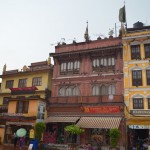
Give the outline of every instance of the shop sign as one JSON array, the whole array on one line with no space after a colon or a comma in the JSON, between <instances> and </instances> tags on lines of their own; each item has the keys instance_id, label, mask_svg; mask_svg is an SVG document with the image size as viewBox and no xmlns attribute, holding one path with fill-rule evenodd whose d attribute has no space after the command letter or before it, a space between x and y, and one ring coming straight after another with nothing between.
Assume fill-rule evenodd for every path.
<instances>
[{"instance_id":1,"label":"shop sign","mask_svg":"<svg viewBox=\"0 0 150 150\"><path fill-rule=\"evenodd\" d=\"M9 121L20 121L31 120L35 120L36 118L36 116L28 116L30 117L26 116L28 117L25 116L21 113L15 113L17 114L13 113L0 113L0 119L6 120Z\"/></svg>"},{"instance_id":2,"label":"shop sign","mask_svg":"<svg viewBox=\"0 0 150 150\"><path fill-rule=\"evenodd\" d=\"M130 113L134 115L139 115L150 116L150 110L130 110Z\"/></svg>"},{"instance_id":3,"label":"shop sign","mask_svg":"<svg viewBox=\"0 0 150 150\"><path fill-rule=\"evenodd\" d=\"M115 113L119 113L124 109L120 106L101 106L93 107L95 106L91 107L88 107L84 106L86 107L81 107L81 110L85 113L95 113L108 114Z\"/></svg>"},{"instance_id":4,"label":"shop sign","mask_svg":"<svg viewBox=\"0 0 150 150\"><path fill-rule=\"evenodd\" d=\"M6 122L6 125L12 125L10 124L15 125L29 125L34 126L34 124L33 123L23 122Z\"/></svg>"},{"instance_id":5,"label":"shop sign","mask_svg":"<svg viewBox=\"0 0 150 150\"><path fill-rule=\"evenodd\" d=\"M0 113L0 116L23 116L23 114L21 113Z\"/></svg>"},{"instance_id":6,"label":"shop sign","mask_svg":"<svg viewBox=\"0 0 150 150\"><path fill-rule=\"evenodd\" d=\"M134 129L150 129L150 125L129 125L129 128Z\"/></svg>"},{"instance_id":7,"label":"shop sign","mask_svg":"<svg viewBox=\"0 0 150 150\"><path fill-rule=\"evenodd\" d=\"M33 139L34 137L34 129L31 129L29 133L29 138Z\"/></svg>"}]
</instances>

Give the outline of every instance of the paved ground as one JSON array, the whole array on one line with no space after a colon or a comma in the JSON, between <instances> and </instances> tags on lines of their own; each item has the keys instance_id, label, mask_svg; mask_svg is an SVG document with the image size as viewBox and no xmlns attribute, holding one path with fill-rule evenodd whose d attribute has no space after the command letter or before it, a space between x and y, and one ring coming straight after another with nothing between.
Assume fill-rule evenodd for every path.
<instances>
[{"instance_id":1,"label":"paved ground","mask_svg":"<svg viewBox=\"0 0 150 150\"><path fill-rule=\"evenodd\" d=\"M17 145L15 149L14 146L10 144L8 145L0 145L0 150L20 150L19 145L18 147ZM28 147L23 147L21 150L28 150Z\"/></svg>"}]
</instances>

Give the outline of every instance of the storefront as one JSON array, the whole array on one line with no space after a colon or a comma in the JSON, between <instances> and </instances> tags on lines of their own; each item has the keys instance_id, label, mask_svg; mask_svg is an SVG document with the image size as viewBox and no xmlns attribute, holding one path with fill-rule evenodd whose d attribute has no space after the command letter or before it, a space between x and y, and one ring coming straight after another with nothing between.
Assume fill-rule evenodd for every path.
<instances>
[{"instance_id":1,"label":"storefront","mask_svg":"<svg viewBox=\"0 0 150 150\"><path fill-rule=\"evenodd\" d=\"M43 139L44 143L48 143L61 144L65 144L70 142L70 140L69 136L64 130L64 128L68 125L75 124L76 122L80 117L75 117L71 116L73 117L67 116L50 116L45 120L46 126L46 132L44 134Z\"/></svg>"},{"instance_id":2,"label":"storefront","mask_svg":"<svg viewBox=\"0 0 150 150\"><path fill-rule=\"evenodd\" d=\"M123 133L122 128L122 124L121 122L122 118L117 116L116 117L112 116L95 116L93 115L92 117L90 116L50 116L45 120L47 128L44 137L43 141L46 143L64 144L71 143L69 135L64 131L64 127L71 124L75 124L80 127L86 130L85 131L83 134L82 134L75 137L75 143L77 143L79 145L83 145L89 143L91 143L93 147L97 148L100 147L104 146L105 147L109 147L110 145L110 141L109 132L111 128L119 128L120 132Z\"/></svg>"},{"instance_id":3,"label":"storefront","mask_svg":"<svg viewBox=\"0 0 150 150\"><path fill-rule=\"evenodd\" d=\"M34 124L33 123L19 122L7 122L6 125L5 130L5 134L4 143L7 144L7 143L9 144L13 144L14 142L14 132L15 134L17 130L21 128L24 128L27 132L26 136L25 137L25 145L29 145L29 131L34 128Z\"/></svg>"},{"instance_id":4,"label":"storefront","mask_svg":"<svg viewBox=\"0 0 150 150\"><path fill-rule=\"evenodd\" d=\"M138 150L142 148L144 142L146 141L150 141L150 118L148 117L134 117L130 119L127 122L127 126L128 142L128 149L133 149L131 148L136 147L137 149Z\"/></svg>"},{"instance_id":5,"label":"storefront","mask_svg":"<svg viewBox=\"0 0 150 150\"><path fill-rule=\"evenodd\" d=\"M4 133L4 143L7 144L7 143L12 144L14 143L14 134L18 129L22 128L26 129L27 133L25 137L25 144L28 145L29 143L29 133L30 129L33 129L36 122L36 116L24 116L24 115L20 113L21 114L19 114L3 113L2 113L0 117L1 119L6 121L6 123Z\"/></svg>"}]
</instances>

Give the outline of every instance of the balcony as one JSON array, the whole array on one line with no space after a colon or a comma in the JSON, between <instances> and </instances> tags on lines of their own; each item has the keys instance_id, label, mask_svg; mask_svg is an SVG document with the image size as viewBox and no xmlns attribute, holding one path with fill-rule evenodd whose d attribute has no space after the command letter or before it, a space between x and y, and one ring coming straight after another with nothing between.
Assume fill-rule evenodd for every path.
<instances>
[{"instance_id":1,"label":"balcony","mask_svg":"<svg viewBox=\"0 0 150 150\"><path fill-rule=\"evenodd\" d=\"M74 96L70 97L50 97L49 99L49 103L52 104L93 104L108 103L114 104L117 103L123 103L123 95L114 95L108 96L110 95L107 95L103 96L76 96L72 97Z\"/></svg>"},{"instance_id":2,"label":"balcony","mask_svg":"<svg viewBox=\"0 0 150 150\"><path fill-rule=\"evenodd\" d=\"M23 87L19 88L10 88L12 96L13 95L26 94L34 94L36 89L37 90L39 90L35 87Z\"/></svg>"}]
</instances>

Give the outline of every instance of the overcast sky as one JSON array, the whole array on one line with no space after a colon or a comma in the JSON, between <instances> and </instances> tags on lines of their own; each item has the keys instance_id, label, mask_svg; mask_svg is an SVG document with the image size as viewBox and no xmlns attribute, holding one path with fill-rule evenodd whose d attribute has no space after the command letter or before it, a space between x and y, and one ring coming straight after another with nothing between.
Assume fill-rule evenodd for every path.
<instances>
[{"instance_id":1,"label":"overcast sky","mask_svg":"<svg viewBox=\"0 0 150 150\"><path fill-rule=\"evenodd\" d=\"M87 19L89 23L89 32L91 40L95 40L99 34L100 35L108 36L109 29L114 28L116 23L118 31L120 24L118 18L119 13L119 9L124 6L124 0L0 0L0 74L2 74L3 66L6 62L7 70L20 69L25 65L29 66L33 62L43 61L47 59L49 55L49 53L54 52L55 44L61 40L61 38L65 38L65 42L69 44L75 38L78 43L84 41L84 34L86 26ZM132 27L134 22L140 21L147 25L150 25L150 13L149 9L150 5L150 0L126 0L126 10L128 27Z\"/></svg>"}]
</instances>

